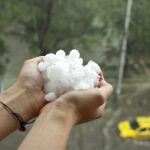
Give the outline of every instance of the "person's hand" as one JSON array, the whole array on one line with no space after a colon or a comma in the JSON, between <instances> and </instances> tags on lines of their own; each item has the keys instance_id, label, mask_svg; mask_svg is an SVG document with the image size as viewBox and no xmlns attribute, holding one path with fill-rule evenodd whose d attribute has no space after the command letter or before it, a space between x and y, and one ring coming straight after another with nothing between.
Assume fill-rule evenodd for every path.
<instances>
[{"instance_id":1,"label":"person's hand","mask_svg":"<svg viewBox=\"0 0 150 150\"><path fill-rule=\"evenodd\" d=\"M72 106L74 110L75 122L75 124L77 124L93 120L98 118L102 116L104 112L105 105L107 102L108 97L111 95L113 89L111 85L106 82L107 81L102 80L101 83L101 87L99 88L87 90L83 90L73 91L66 94L61 97L60 101L64 104L64 103L70 107Z\"/></svg>"},{"instance_id":2,"label":"person's hand","mask_svg":"<svg viewBox=\"0 0 150 150\"><path fill-rule=\"evenodd\" d=\"M32 116L36 116L39 112L42 107L43 107L46 102L44 99L44 93L42 87L43 89L43 84L41 76L37 66L40 61L42 61L43 57L42 56L31 59L27 60L26 60L23 65L20 73L16 83L17 86L22 89L25 89L28 96L28 99L26 99L26 105L28 102L28 107L30 108L26 108L28 112L32 113Z\"/></svg>"},{"instance_id":3,"label":"person's hand","mask_svg":"<svg viewBox=\"0 0 150 150\"><path fill-rule=\"evenodd\" d=\"M105 106L105 105L107 102L107 100L111 94L113 90L112 86L103 79L102 79L100 83L100 88L85 90L77 90L69 92L63 95L55 101L46 105L43 109L42 111L47 110L45 111L51 110L51 105L55 105L56 113L59 112L66 112L63 114L65 114L69 113L73 115L71 117L74 125L77 124L93 120L98 118L102 116L104 112Z\"/></svg>"},{"instance_id":4,"label":"person's hand","mask_svg":"<svg viewBox=\"0 0 150 150\"><path fill-rule=\"evenodd\" d=\"M30 131L28 135L19 148L22 149L48 149L49 147L52 149L57 149L64 150L66 147L69 136L72 129L77 124L93 120L98 118L102 116L108 97L111 95L112 91L112 86L109 84L102 78L100 84L100 88L91 89L87 90L77 90L69 92L59 97L59 98L52 102L47 104L42 108L41 112L34 125ZM41 143L41 138L45 141Z\"/></svg>"},{"instance_id":5,"label":"person's hand","mask_svg":"<svg viewBox=\"0 0 150 150\"><path fill-rule=\"evenodd\" d=\"M6 90L1 93L0 96L0 100L2 105L0 105L0 134L0 139L4 138L5 137L15 130L20 127L20 123L19 123L17 118L13 116L16 114L15 116L20 116L25 123L27 122L34 117L36 117L39 113L42 107L46 104L46 100L44 100L44 96L42 78L39 71L37 66L40 61L42 61L42 57L38 57L25 61L22 68L17 80L13 85ZM10 111L8 110L11 109L14 113L10 113ZM8 108L7 110L4 106L6 105L9 109Z\"/></svg>"}]
</instances>

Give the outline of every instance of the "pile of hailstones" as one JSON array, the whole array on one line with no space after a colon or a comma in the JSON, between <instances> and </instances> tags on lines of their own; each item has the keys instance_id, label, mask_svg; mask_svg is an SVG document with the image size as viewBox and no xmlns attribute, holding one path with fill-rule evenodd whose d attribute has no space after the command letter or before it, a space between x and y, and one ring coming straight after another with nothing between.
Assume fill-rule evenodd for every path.
<instances>
[{"instance_id":1,"label":"pile of hailstones","mask_svg":"<svg viewBox=\"0 0 150 150\"><path fill-rule=\"evenodd\" d=\"M80 54L79 51L74 49L75 50L70 51L69 55L66 55L64 51L62 50L57 51L56 54L51 53L44 56L43 61L38 64L38 68L42 75L44 82L44 90L46 94L45 97L46 100L51 101L55 100L56 98L65 93L72 90L84 89L95 88L99 87L99 83L101 71L100 67L95 62L91 61L89 61L87 65L83 66L83 60L84 59L80 58Z\"/></svg>"}]
</instances>

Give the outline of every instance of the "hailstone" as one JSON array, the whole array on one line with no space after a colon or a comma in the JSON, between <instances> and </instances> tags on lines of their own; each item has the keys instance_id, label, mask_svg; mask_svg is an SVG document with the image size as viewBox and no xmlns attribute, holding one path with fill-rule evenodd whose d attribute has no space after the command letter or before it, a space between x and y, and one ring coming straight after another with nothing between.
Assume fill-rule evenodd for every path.
<instances>
[{"instance_id":1,"label":"hailstone","mask_svg":"<svg viewBox=\"0 0 150 150\"><path fill-rule=\"evenodd\" d=\"M74 90L84 89L95 88L99 87L99 83L101 72L101 70L98 64L93 61L89 61L87 65L83 66L83 60L84 59L80 58L80 54L78 50L73 49L68 55L62 50L57 51L56 54L51 53L44 56L43 61L42 61L38 64L38 68L41 73L43 80L44 85L45 99L49 101L52 101L56 99L61 95L69 91Z\"/></svg>"}]
</instances>

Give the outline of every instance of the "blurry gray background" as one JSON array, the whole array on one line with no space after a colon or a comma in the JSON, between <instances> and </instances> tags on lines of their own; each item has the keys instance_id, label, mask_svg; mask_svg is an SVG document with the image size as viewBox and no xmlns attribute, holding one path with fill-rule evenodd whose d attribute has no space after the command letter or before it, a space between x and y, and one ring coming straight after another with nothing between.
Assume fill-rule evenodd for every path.
<instances>
[{"instance_id":1,"label":"blurry gray background","mask_svg":"<svg viewBox=\"0 0 150 150\"><path fill-rule=\"evenodd\" d=\"M48 53L57 51L59 49L63 49L67 52L74 48L79 50L83 58L85 63L91 59L96 61L101 67L107 80L114 86L114 94L110 99L103 118L92 122L75 127L71 135L67 148L69 150L150 150L150 141L139 141L132 139L122 140L118 135L117 125L120 121L133 119L138 116L148 116L150 108L150 51L150 31L149 27L150 23L150 0L126 0L122 1L118 0L85 0L87 1L73 0L28 0L24 1L18 0L0 0L0 86L2 91L14 83L22 65L25 60L34 57ZM28 131L24 133L17 131L12 134L0 142L0 150L16 150ZM116 93L117 89L121 92Z\"/></svg>"}]
</instances>

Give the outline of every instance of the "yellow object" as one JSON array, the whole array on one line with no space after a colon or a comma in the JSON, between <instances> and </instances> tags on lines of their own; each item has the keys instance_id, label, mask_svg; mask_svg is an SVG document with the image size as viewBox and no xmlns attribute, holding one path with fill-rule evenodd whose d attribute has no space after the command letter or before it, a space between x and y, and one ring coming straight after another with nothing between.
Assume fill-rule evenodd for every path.
<instances>
[{"instance_id":1,"label":"yellow object","mask_svg":"<svg viewBox=\"0 0 150 150\"><path fill-rule=\"evenodd\" d=\"M118 124L119 134L120 137L124 139L131 138L141 140L150 140L150 116L148 117L137 117L135 120L131 121L123 121Z\"/></svg>"}]
</instances>

